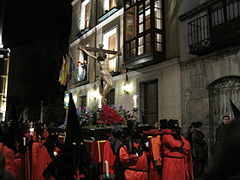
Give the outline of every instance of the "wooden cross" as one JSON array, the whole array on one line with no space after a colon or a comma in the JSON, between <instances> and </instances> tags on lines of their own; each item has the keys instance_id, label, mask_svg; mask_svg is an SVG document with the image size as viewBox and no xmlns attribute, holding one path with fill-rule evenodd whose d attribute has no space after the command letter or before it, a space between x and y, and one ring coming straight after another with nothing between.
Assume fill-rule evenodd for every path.
<instances>
[{"instance_id":1,"label":"wooden cross","mask_svg":"<svg viewBox=\"0 0 240 180\"><path fill-rule=\"evenodd\" d=\"M104 45L100 44L99 45L100 48L90 47L85 47L84 45L84 49L86 49L88 51L101 52L109 54L114 54L115 55L119 52L117 51L110 50L104 49L103 50L103 46ZM80 46L79 48L78 46L78 50L81 50Z\"/></svg>"},{"instance_id":2,"label":"wooden cross","mask_svg":"<svg viewBox=\"0 0 240 180\"><path fill-rule=\"evenodd\" d=\"M106 63L108 63L108 60L107 62L104 60L108 59L109 60L121 55L121 53L120 51L116 51L103 49L103 45L101 44L99 44L99 48L89 47L85 47L80 45L78 48L79 50L83 50L86 54L99 62L100 66L100 71L102 71L103 72L101 76L100 77L100 84L99 91L102 96L104 100L106 96L109 91L111 90L112 86L112 80L109 76L110 75L109 70L107 67ZM95 56L88 51L94 51L99 53L97 54L99 55ZM106 54L113 54L113 56L109 58ZM103 85L103 82L105 82L105 85Z\"/></svg>"}]
</instances>

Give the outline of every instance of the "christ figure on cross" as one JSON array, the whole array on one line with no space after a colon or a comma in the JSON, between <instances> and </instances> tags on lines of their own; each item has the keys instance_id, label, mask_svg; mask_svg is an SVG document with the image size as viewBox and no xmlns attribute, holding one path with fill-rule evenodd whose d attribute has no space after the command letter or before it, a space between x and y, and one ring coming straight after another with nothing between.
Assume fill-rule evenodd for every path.
<instances>
[{"instance_id":1,"label":"christ figure on cross","mask_svg":"<svg viewBox=\"0 0 240 180\"><path fill-rule=\"evenodd\" d=\"M103 45L101 44L99 44L99 48L85 47L81 45L77 48L83 51L89 56L96 60L99 64L100 70L99 74L100 80L100 86L102 86L102 88L100 88L100 93L103 98L104 101L106 97L106 96L111 89L113 85L112 81L112 77L109 71L109 60L113 59L118 56L121 56L121 52L120 51L116 51L108 50L103 49ZM88 51L94 51L99 53L97 54L99 55L95 56ZM107 56L107 54L113 54L111 57ZM103 86L103 82L105 82L105 86Z\"/></svg>"}]
</instances>

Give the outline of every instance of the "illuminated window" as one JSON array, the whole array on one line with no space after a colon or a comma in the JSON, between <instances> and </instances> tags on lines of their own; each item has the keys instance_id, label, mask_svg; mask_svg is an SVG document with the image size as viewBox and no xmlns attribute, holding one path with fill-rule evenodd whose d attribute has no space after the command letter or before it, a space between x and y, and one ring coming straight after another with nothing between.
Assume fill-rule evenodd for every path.
<instances>
[{"instance_id":1,"label":"illuminated window","mask_svg":"<svg viewBox=\"0 0 240 180\"><path fill-rule=\"evenodd\" d=\"M103 39L103 44L105 49L117 51L118 50L117 45L117 28L113 28L113 29L105 33L104 32ZM116 72L117 70L117 58L111 59L111 56L113 55L108 55L111 60L109 60L109 71L112 72Z\"/></svg>"},{"instance_id":2,"label":"illuminated window","mask_svg":"<svg viewBox=\"0 0 240 180\"><path fill-rule=\"evenodd\" d=\"M145 30L146 30L150 29L151 25L150 12L150 6L147 6L145 9Z\"/></svg>"},{"instance_id":3,"label":"illuminated window","mask_svg":"<svg viewBox=\"0 0 240 180\"><path fill-rule=\"evenodd\" d=\"M87 5L86 3L85 12L85 27L89 27L90 15L90 3L88 3Z\"/></svg>"},{"instance_id":4,"label":"illuminated window","mask_svg":"<svg viewBox=\"0 0 240 180\"><path fill-rule=\"evenodd\" d=\"M155 28L160 29L162 29L162 3L158 0L156 0L154 6L155 20Z\"/></svg>"},{"instance_id":5,"label":"illuminated window","mask_svg":"<svg viewBox=\"0 0 240 180\"><path fill-rule=\"evenodd\" d=\"M117 7L116 0L104 0L104 10L106 11L110 10L115 7Z\"/></svg>"},{"instance_id":6,"label":"illuminated window","mask_svg":"<svg viewBox=\"0 0 240 180\"><path fill-rule=\"evenodd\" d=\"M135 18L136 20L135 11L136 11L134 7L132 8L126 12L126 39L130 39L134 37L135 37L136 33L135 34L136 28L136 24L135 20L136 22Z\"/></svg>"},{"instance_id":7,"label":"illuminated window","mask_svg":"<svg viewBox=\"0 0 240 180\"><path fill-rule=\"evenodd\" d=\"M82 51L79 51L79 58L77 70L77 78L78 82L87 81L87 70L88 66L87 59L88 58L86 54Z\"/></svg>"},{"instance_id":8,"label":"illuminated window","mask_svg":"<svg viewBox=\"0 0 240 180\"><path fill-rule=\"evenodd\" d=\"M138 39L138 55L140 55L144 53L144 39L145 38L141 37L139 38Z\"/></svg>"},{"instance_id":9,"label":"illuminated window","mask_svg":"<svg viewBox=\"0 0 240 180\"><path fill-rule=\"evenodd\" d=\"M84 29L89 27L90 17L91 9L91 5L90 0L86 0L82 2L81 9L81 29Z\"/></svg>"},{"instance_id":10,"label":"illuminated window","mask_svg":"<svg viewBox=\"0 0 240 180\"><path fill-rule=\"evenodd\" d=\"M125 59L130 59L143 54L153 52L163 52L163 31L162 18L163 20L162 0L126 0L124 5L125 14L124 12L125 18L125 22L124 20L125 25L124 54Z\"/></svg>"},{"instance_id":11,"label":"illuminated window","mask_svg":"<svg viewBox=\"0 0 240 180\"><path fill-rule=\"evenodd\" d=\"M116 0L109 0L109 4L110 8L108 9L111 9L115 7L116 7L117 3L116 5Z\"/></svg>"},{"instance_id":12,"label":"illuminated window","mask_svg":"<svg viewBox=\"0 0 240 180\"><path fill-rule=\"evenodd\" d=\"M156 33L155 36L155 50L159 52L162 52L163 48L162 50L163 46L162 48L162 41L163 43L162 38L162 34L158 33Z\"/></svg>"}]
</instances>

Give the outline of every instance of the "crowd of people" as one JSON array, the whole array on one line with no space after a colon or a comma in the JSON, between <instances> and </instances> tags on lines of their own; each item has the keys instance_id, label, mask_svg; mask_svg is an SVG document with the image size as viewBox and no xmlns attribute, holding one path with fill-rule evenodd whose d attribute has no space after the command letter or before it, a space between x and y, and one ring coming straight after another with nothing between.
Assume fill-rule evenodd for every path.
<instances>
[{"instance_id":1,"label":"crowd of people","mask_svg":"<svg viewBox=\"0 0 240 180\"><path fill-rule=\"evenodd\" d=\"M233 145L228 143L238 138L238 133L233 134L229 142L224 142L227 133L240 127L240 121L234 121L230 123L230 116L224 116L222 123L216 131L217 145L221 150L215 165L210 171L206 173L206 169L208 157L208 149L207 140L201 129L203 124L199 121L192 123L187 132L187 134L183 135L183 130L179 127L178 120L171 119L167 120L166 119L160 120L160 128L152 128L148 130L142 130L138 127L139 123L135 120L128 120L126 129L123 128L121 124L114 124L111 133L106 138L101 165L94 163L84 146L81 130L72 96L70 94L69 110L66 129L62 130L51 128L40 123L36 124L19 124L19 122L12 120L10 124L2 124L0 131L0 180L100 180L108 179L121 180L191 180L202 179L206 180L223 179L229 177L233 174L235 179L239 178L238 173L238 168L231 166L232 174L220 173L215 173L222 168L227 168L225 162L229 162L229 159L233 158L231 153L230 158L226 161L224 153L230 152L226 145L233 148ZM235 160L235 166L239 162Z\"/></svg>"}]
</instances>

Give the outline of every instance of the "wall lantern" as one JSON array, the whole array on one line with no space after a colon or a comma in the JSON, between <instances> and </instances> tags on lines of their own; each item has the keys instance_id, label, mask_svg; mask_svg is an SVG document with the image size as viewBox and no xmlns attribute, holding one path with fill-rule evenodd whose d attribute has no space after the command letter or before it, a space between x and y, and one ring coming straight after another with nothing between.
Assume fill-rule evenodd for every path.
<instances>
[{"instance_id":1,"label":"wall lantern","mask_svg":"<svg viewBox=\"0 0 240 180\"><path fill-rule=\"evenodd\" d=\"M98 100L100 95L99 90L95 90L91 92L91 97L96 100Z\"/></svg>"},{"instance_id":2,"label":"wall lantern","mask_svg":"<svg viewBox=\"0 0 240 180\"><path fill-rule=\"evenodd\" d=\"M69 91L65 91L64 98L64 105L65 109L68 109L69 107L70 96L70 92Z\"/></svg>"},{"instance_id":3,"label":"wall lantern","mask_svg":"<svg viewBox=\"0 0 240 180\"><path fill-rule=\"evenodd\" d=\"M130 84L126 82L125 84L124 82L123 88L122 86L124 93L129 94L131 92L132 88L132 86Z\"/></svg>"}]
</instances>

